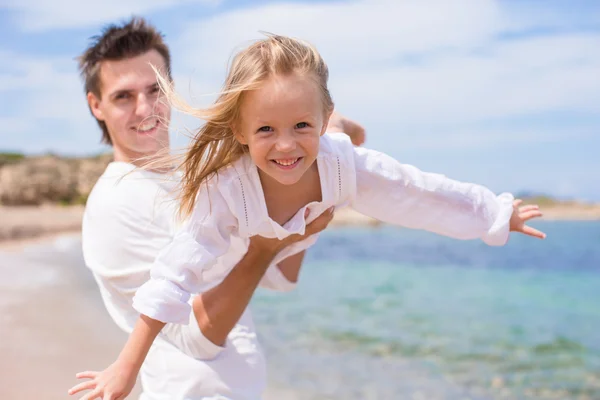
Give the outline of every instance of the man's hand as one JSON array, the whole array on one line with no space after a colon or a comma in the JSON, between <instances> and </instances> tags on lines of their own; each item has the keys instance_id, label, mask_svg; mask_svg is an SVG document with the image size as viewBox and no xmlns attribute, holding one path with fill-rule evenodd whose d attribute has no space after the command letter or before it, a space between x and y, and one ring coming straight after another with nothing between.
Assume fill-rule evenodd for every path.
<instances>
[{"instance_id":1,"label":"man's hand","mask_svg":"<svg viewBox=\"0 0 600 400\"><path fill-rule=\"evenodd\" d=\"M327 129L328 132L342 132L348 135L355 146L360 146L365 143L366 136L364 127L358 123L354 121L349 119L342 115L334 111L330 117Z\"/></svg>"},{"instance_id":2,"label":"man's hand","mask_svg":"<svg viewBox=\"0 0 600 400\"><path fill-rule=\"evenodd\" d=\"M334 209L332 206L309 224L306 226L305 233L302 235L297 234L291 235L281 240L274 238L267 238L260 236L255 236L250 239L250 247L258 251L271 252L275 254L290 245L322 231L326 228L333 218L334 212L333 214ZM308 217L308 210L307 210L304 218Z\"/></svg>"}]
</instances>

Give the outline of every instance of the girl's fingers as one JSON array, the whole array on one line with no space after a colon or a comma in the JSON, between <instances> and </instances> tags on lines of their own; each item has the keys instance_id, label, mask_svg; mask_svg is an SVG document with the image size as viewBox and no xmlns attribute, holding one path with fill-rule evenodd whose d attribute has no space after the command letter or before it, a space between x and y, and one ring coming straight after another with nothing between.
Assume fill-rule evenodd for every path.
<instances>
[{"instance_id":1,"label":"girl's fingers","mask_svg":"<svg viewBox=\"0 0 600 400\"><path fill-rule=\"evenodd\" d=\"M93 381L87 381L79 384L75 386L68 391L68 394L71 395L75 394L81 391L95 388L96 384L96 382L92 380Z\"/></svg>"},{"instance_id":2,"label":"girl's fingers","mask_svg":"<svg viewBox=\"0 0 600 400\"><path fill-rule=\"evenodd\" d=\"M534 210L538 210L539 208L539 206L537 205L527 205L519 208L520 213L521 212L525 212Z\"/></svg>"},{"instance_id":3,"label":"girl's fingers","mask_svg":"<svg viewBox=\"0 0 600 400\"><path fill-rule=\"evenodd\" d=\"M531 210L529 211L520 213L519 216L524 222L533 218L540 217L543 215L541 211L537 210Z\"/></svg>"},{"instance_id":4,"label":"girl's fingers","mask_svg":"<svg viewBox=\"0 0 600 400\"><path fill-rule=\"evenodd\" d=\"M80 372L76 374L76 378L78 379L87 378L91 379L95 378L98 374L98 372L96 371L86 371L84 372Z\"/></svg>"},{"instance_id":5,"label":"girl's fingers","mask_svg":"<svg viewBox=\"0 0 600 400\"><path fill-rule=\"evenodd\" d=\"M97 389L85 395L78 400L93 400L98 399L102 400L102 394L100 390Z\"/></svg>"},{"instance_id":6,"label":"girl's fingers","mask_svg":"<svg viewBox=\"0 0 600 400\"><path fill-rule=\"evenodd\" d=\"M523 228L522 232L530 236L535 237L542 239L544 239L546 238L546 234L534 228L525 225Z\"/></svg>"}]
</instances>

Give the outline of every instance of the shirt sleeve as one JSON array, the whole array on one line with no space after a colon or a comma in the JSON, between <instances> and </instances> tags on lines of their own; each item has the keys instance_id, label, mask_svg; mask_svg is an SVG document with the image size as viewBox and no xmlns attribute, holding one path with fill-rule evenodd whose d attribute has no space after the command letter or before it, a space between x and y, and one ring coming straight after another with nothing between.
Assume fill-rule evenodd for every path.
<instances>
[{"instance_id":1,"label":"shirt sleeve","mask_svg":"<svg viewBox=\"0 0 600 400\"><path fill-rule=\"evenodd\" d=\"M139 288L133 300L133 307L140 313L166 323L188 324L191 307L188 302L192 293L199 293L208 282L203 277L203 273L215 265L218 258L226 253L230 246L230 237L237 227L237 221L215 184L209 189L205 187L199 193L192 214L175 234L173 239L158 255L152 267L149 280Z\"/></svg>"},{"instance_id":2,"label":"shirt sleeve","mask_svg":"<svg viewBox=\"0 0 600 400\"><path fill-rule=\"evenodd\" d=\"M508 193L496 195L487 188L479 185L456 181L439 174L422 172L414 166L402 164L385 154L372 150L361 148L354 148L354 157L356 172L357 193L352 205L356 211L384 222L410 228L420 229L462 240L479 239L492 246L501 246L507 242L509 234L509 223L513 210L513 196Z\"/></svg>"}]
</instances>

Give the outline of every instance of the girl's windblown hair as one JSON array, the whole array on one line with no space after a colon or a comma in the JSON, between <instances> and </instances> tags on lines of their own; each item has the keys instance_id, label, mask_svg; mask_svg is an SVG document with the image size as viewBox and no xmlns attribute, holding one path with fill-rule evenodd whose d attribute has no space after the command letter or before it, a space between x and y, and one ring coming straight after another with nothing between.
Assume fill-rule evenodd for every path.
<instances>
[{"instance_id":1,"label":"girl's windblown hair","mask_svg":"<svg viewBox=\"0 0 600 400\"><path fill-rule=\"evenodd\" d=\"M313 46L299 40L283 36L268 34L267 38L256 42L238 53L233 59L226 79L218 98L209 108L197 109L190 106L175 92L171 80L164 77L157 70L158 81L170 105L184 113L201 119L207 122L194 134L191 144L178 164L182 175L179 197L180 202L179 211L180 218L186 218L193 211L197 193L201 185L218 172L218 170L237 160L245 151L245 147L236 140L232 128L240 123L239 112L242 101L247 92L258 88L265 80L274 75L301 74L312 78L321 90L323 103L324 113L332 113L334 105L327 87L328 75L327 65ZM156 164L152 162L147 165Z\"/></svg>"}]
</instances>

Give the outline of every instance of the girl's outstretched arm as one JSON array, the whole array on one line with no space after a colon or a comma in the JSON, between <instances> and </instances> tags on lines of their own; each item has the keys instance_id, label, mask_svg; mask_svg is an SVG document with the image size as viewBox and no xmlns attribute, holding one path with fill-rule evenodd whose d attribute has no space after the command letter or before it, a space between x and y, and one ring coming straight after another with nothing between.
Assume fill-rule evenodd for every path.
<instances>
[{"instance_id":1,"label":"girl's outstretched arm","mask_svg":"<svg viewBox=\"0 0 600 400\"><path fill-rule=\"evenodd\" d=\"M500 246L507 242L510 231L516 231L543 238L544 234L526 225L526 221L542 215L537 206L527 206L519 208L512 194L504 193L497 195L484 186L450 179L440 174L424 172L411 165L402 164L388 155L377 151L361 148L353 148L356 170L357 195L352 205L357 211L385 222L410 228L425 230L458 239L482 239L487 245Z\"/></svg>"},{"instance_id":2,"label":"girl's outstretched arm","mask_svg":"<svg viewBox=\"0 0 600 400\"><path fill-rule=\"evenodd\" d=\"M153 342L160 331L164 327L165 323L141 315L136 324L117 360L103 371L90 371L82 372L75 375L79 379L86 378L90 379L71 388L68 393L73 395L84 390L92 390L82 398L88 400L98 399L105 400L124 400L134 387L139 371Z\"/></svg>"}]
</instances>

